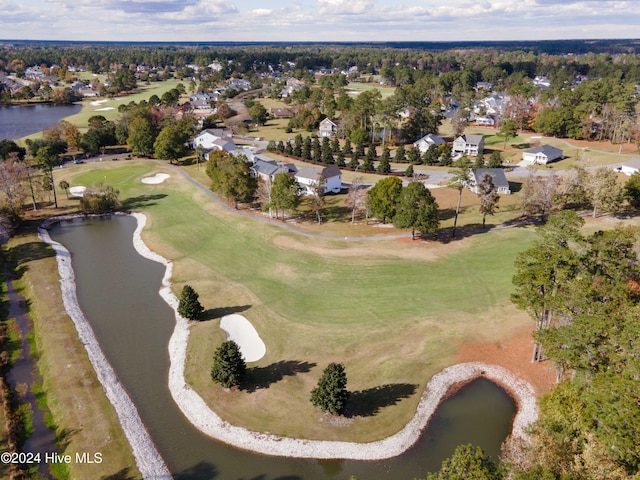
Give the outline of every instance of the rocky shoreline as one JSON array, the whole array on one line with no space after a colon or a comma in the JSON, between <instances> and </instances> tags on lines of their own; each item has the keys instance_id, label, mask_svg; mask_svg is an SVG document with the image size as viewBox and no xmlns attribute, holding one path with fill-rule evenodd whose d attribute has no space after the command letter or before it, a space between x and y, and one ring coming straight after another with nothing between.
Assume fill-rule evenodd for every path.
<instances>
[{"instance_id":1,"label":"rocky shoreline","mask_svg":"<svg viewBox=\"0 0 640 480\"><path fill-rule=\"evenodd\" d=\"M172 262L151 251L140 238L146 222L144 214L134 213L137 223L133 241L135 248L143 256L166 266L159 295L176 311L176 326L169 342L170 366L168 384L172 397L188 420L204 434L238 448L272 456L328 459L379 460L395 457L408 450L419 438L438 406L454 389L479 377L487 378L507 390L517 403L518 408L510 438L527 442L526 427L537 419L538 413L535 392L532 386L502 367L478 362L462 363L446 368L432 377L424 390L415 415L398 433L379 441L364 443L294 439L256 432L229 424L220 418L185 381L184 372L189 333L189 322L177 313L178 300L171 290ZM170 473L153 444L133 405L101 351L92 332L77 303L74 278L69 259L69 252L51 239L46 231L47 225L73 217L59 217L45 222L41 228L40 236L56 250L65 306L73 320L106 393L114 406L144 478L170 478Z\"/></svg>"}]
</instances>

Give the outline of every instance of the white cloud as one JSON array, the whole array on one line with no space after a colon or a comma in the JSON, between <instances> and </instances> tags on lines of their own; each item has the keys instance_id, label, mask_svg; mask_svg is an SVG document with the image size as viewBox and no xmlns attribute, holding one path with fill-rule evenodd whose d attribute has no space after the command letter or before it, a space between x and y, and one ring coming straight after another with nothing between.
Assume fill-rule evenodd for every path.
<instances>
[{"instance_id":1,"label":"white cloud","mask_svg":"<svg viewBox=\"0 0 640 480\"><path fill-rule=\"evenodd\" d=\"M320 13L323 15L355 15L369 12L374 7L374 0L317 0L320 7Z\"/></svg>"},{"instance_id":2,"label":"white cloud","mask_svg":"<svg viewBox=\"0 0 640 480\"><path fill-rule=\"evenodd\" d=\"M274 10L261 8L259 9L255 9L251 10L250 9L248 13L253 16L260 17L268 16L272 14Z\"/></svg>"}]
</instances>

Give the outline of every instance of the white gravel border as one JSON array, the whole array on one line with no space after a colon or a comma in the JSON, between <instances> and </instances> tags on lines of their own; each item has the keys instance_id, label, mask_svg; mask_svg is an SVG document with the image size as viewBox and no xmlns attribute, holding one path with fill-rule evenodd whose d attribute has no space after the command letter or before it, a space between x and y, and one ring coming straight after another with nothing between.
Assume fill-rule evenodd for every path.
<instances>
[{"instance_id":1,"label":"white gravel border","mask_svg":"<svg viewBox=\"0 0 640 480\"><path fill-rule=\"evenodd\" d=\"M113 406L126 437L132 449L136 464L144 479L173 479L164 461L155 447L141 419L135 406L126 391L120 383L116 375L101 349L91 327L84 316L77 299L75 277L71 262L71 257L69 251L59 243L52 240L47 230L52 224L62 221L79 217L76 215L55 217L46 221L39 227L38 232L40 238L54 249L58 266L62 296L64 307L74 324L80 340L84 345L90 361L103 388L107 397Z\"/></svg>"},{"instance_id":2,"label":"white gravel border","mask_svg":"<svg viewBox=\"0 0 640 480\"><path fill-rule=\"evenodd\" d=\"M415 444L439 405L455 387L481 377L487 378L506 389L513 397L517 404L517 410L510 437L527 442L526 427L537 419L538 413L535 392L531 385L500 366L474 362L459 364L446 368L432 377L424 390L415 415L398 433L379 441L364 443L294 439L256 432L229 424L221 419L185 381L184 372L189 333L189 322L177 313L178 300L171 290L172 263L148 248L141 239L141 233L146 223L146 217L139 213L132 213L138 222L133 241L135 248L142 256L164 264L166 268L160 291L162 298L175 310L176 326L169 342L170 366L168 383L172 397L188 420L204 434L238 448L268 455L301 458L369 460L380 460L398 456ZM141 422L139 428L146 433L129 439L137 459L137 440L148 436ZM69 285L73 285L72 271ZM65 281L62 277L63 289Z\"/></svg>"}]
</instances>

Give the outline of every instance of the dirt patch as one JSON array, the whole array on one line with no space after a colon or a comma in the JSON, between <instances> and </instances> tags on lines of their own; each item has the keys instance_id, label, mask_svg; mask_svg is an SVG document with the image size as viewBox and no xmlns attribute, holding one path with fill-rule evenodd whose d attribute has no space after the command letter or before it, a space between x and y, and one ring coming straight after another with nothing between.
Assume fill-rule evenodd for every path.
<instances>
[{"instance_id":1,"label":"dirt patch","mask_svg":"<svg viewBox=\"0 0 640 480\"><path fill-rule=\"evenodd\" d=\"M534 387L537 397L547 393L555 384L555 370L550 362L533 363L530 361L533 344L531 328L526 327L504 342L497 343L481 342L470 342L462 345L457 354L457 361L464 362L479 361L499 365L507 369L517 376L527 381Z\"/></svg>"}]
</instances>

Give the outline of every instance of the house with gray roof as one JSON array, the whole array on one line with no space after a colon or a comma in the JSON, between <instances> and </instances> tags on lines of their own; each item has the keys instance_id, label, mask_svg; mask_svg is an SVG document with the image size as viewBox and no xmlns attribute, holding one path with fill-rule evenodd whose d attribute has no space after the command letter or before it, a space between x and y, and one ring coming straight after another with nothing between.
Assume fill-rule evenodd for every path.
<instances>
[{"instance_id":1,"label":"house with gray roof","mask_svg":"<svg viewBox=\"0 0 640 480\"><path fill-rule=\"evenodd\" d=\"M332 165L322 168L307 166L303 167L294 175L305 195L314 195L316 187L321 178L325 179L322 185L324 193L339 193L342 185L340 169L336 165Z\"/></svg>"},{"instance_id":2,"label":"house with gray roof","mask_svg":"<svg viewBox=\"0 0 640 480\"><path fill-rule=\"evenodd\" d=\"M254 178L258 178L266 182L272 182L278 174L283 173L288 175L297 173L297 169L294 164L285 164L281 162L277 162L274 160L268 160L258 157L254 157L253 163L251 167L251 174Z\"/></svg>"},{"instance_id":3,"label":"house with gray roof","mask_svg":"<svg viewBox=\"0 0 640 480\"><path fill-rule=\"evenodd\" d=\"M640 157L636 157L618 167L618 170L628 176L630 176L636 173L640 172Z\"/></svg>"},{"instance_id":4,"label":"house with gray roof","mask_svg":"<svg viewBox=\"0 0 640 480\"><path fill-rule=\"evenodd\" d=\"M542 145L523 152L522 160L528 164L541 164L543 165L563 158L563 152L561 149L548 145Z\"/></svg>"},{"instance_id":5,"label":"house with gray roof","mask_svg":"<svg viewBox=\"0 0 640 480\"><path fill-rule=\"evenodd\" d=\"M484 136L480 134L463 134L454 140L452 151L455 154L477 156L478 154L483 152L484 146Z\"/></svg>"},{"instance_id":6,"label":"house with gray roof","mask_svg":"<svg viewBox=\"0 0 640 480\"><path fill-rule=\"evenodd\" d=\"M433 145L437 147L445 144L445 141L439 136L435 134L428 134L413 143L413 146L419 150L422 155Z\"/></svg>"},{"instance_id":7,"label":"house with gray roof","mask_svg":"<svg viewBox=\"0 0 640 480\"><path fill-rule=\"evenodd\" d=\"M498 194L505 195L511 194L510 186L503 169L499 168L479 168L472 171L471 180L468 185L469 189L476 194L480 194L479 184L481 184L486 175L490 175L492 177L492 181Z\"/></svg>"}]
</instances>

